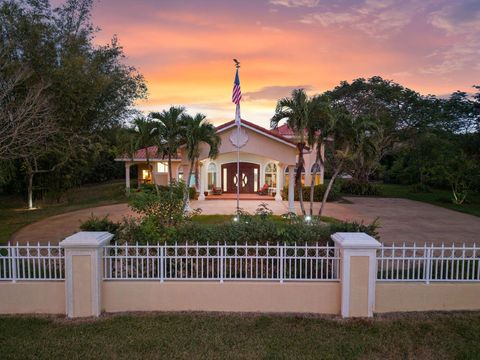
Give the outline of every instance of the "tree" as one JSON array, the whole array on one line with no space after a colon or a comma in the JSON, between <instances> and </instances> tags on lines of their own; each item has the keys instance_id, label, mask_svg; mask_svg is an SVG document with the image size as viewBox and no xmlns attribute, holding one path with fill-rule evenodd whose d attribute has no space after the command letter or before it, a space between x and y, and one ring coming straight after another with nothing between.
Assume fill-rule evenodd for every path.
<instances>
[{"instance_id":1,"label":"tree","mask_svg":"<svg viewBox=\"0 0 480 360\"><path fill-rule=\"evenodd\" d=\"M290 98L286 97L278 100L274 116L271 119L271 127L276 129L281 121L286 120L287 125L293 130L298 153L296 168L295 181L296 188L298 192L301 210L304 216L306 213L303 201L303 196L301 178L302 172L305 163L304 158L304 152L307 145L307 129L316 113L317 104L308 97L304 89L294 89Z\"/></svg>"},{"instance_id":2,"label":"tree","mask_svg":"<svg viewBox=\"0 0 480 360\"><path fill-rule=\"evenodd\" d=\"M344 81L332 90L325 93L331 99L333 106L343 107L354 120L362 118L376 124L377 129L375 136L371 136L369 140L376 145L372 151L358 152L356 157L352 161L351 171L353 178L360 182L368 182L371 175L377 170L381 158L390 150L392 145L398 141L400 130L409 126L409 101L418 98L418 94L391 81L385 80L378 76L367 79L359 78L350 83Z\"/></svg>"},{"instance_id":3,"label":"tree","mask_svg":"<svg viewBox=\"0 0 480 360\"><path fill-rule=\"evenodd\" d=\"M336 108L333 112L333 122L326 135L328 140L326 143L329 150L329 159L333 173L325 191L319 211L319 217L321 217L329 194L332 188L334 183L341 171L343 171L346 163L355 159L369 146L374 147L375 145L369 141L370 135L375 128L375 124L364 118L359 118L355 119L346 109Z\"/></svg>"},{"instance_id":4,"label":"tree","mask_svg":"<svg viewBox=\"0 0 480 360\"><path fill-rule=\"evenodd\" d=\"M155 141L154 132L156 124L152 121L148 119L141 118L137 118L132 122L134 123L133 134L134 151L141 149L145 149L145 155L147 167L149 168L154 186L158 195L159 191L154 174L154 170L153 165L150 161L150 157L158 155L162 151L158 147L156 152L152 154L151 147ZM133 153L131 153L132 159L133 162Z\"/></svg>"},{"instance_id":5,"label":"tree","mask_svg":"<svg viewBox=\"0 0 480 360\"><path fill-rule=\"evenodd\" d=\"M65 165L69 160L86 155L90 139L82 137L77 134L70 134L67 140L63 139L58 139L60 140L55 142L56 136L52 136L52 139L47 139L42 143L36 143L29 147L21 158L28 179L27 186L27 195L28 209L34 209L33 202L33 193L34 179L35 175L46 174L51 173ZM49 162L47 156L55 156L57 161L54 163Z\"/></svg>"},{"instance_id":6,"label":"tree","mask_svg":"<svg viewBox=\"0 0 480 360\"><path fill-rule=\"evenodd\" d=\"M313 216L313 208L314 188L316 175L319 170L325 166L324 151L325 142L328 140L328 135L332 126L332 120L333 120L331 112L330 104L327 97L320 95L316 95L311 100L314 106L314 112L307 126L307 142L310 147L315 150L315 161L312 167L311 172L310 195L310 216Z\"/></svg>"},{"instance_id":7,"label":"tree","mask_svg":"<svg viewBox=\"0 0 480 360\"><path fill-rule=\"evenodd\" d=\"M206 116L202 114L198 113L193 117L184 113L181 121L183 130L182 132L183 138L186 148L186 155L190 162L189 175L188 173L187 181L188 182L192 175L194 167L196 169L199 156L200 156L200 148L201 144L207 144L209 147L209 151L208 156L211 158L215 158L218 154L221 140L214 126L205 120ZM188 198L188 183L186 185L185 204L187 204ZM198 171L196 171L196 185L198 188Z\"/></svg>"},{"instance_id":8,"label":"tree","mask_svg":"<svg viewBox=\"0 0 480 360\"><path fill-rule=\"evenodd\" d=\"M142 76L132 67L125 64L123 51L115 37L105 46L94 45L94 37L97 30L90 21L92 0L68 0L58 7L53 9L48 0L29 0L17 1L7 0L0 3L0 48L2 52L0 59L0 69L4 69L7 58L9 63L7 69L10 74L27 70L21 85L14 88L13 99L27 99L26 104L34 100L41 104L48 103L48 111L39 111L55 120L54 128L55 136L40 137L37 146L26 146L30 149L42 147L42 151L27 155L35 155L37 163L42 165L42 169L53 170L42 174L54 174L57 181L52 181L47 184L47 190L52 191L59 184L72 186L86 180L94 166L92 153L83 150L105 148L109 146L105 141L111 128L123 123L132 113L132 107L135 101L146 96L146 87ZM79 136L86 147L73 152L56 151L57 147L68 148L72 133ZM36 126L29 141L36 139L35 132L42 128L43 133L48 127ZM27 175L25 171L17 171L17 178L11 180L19 182L19 177ZM9 152L14 154L14 149L9 144ZM72 155L69 159L65 159L64 154Z\"/></svg>"},{"instance_id":9,"label":"tree","mask_svg":"<svg viewBox=\"0 0 480 360\"><path fill-rule=\"evenodd\" d=\"M51 108L48 97L45 94L46 85L40 83L30 87L26 85L31 74L26 68L18 68L11 71L8 61L2 60L0 67L0 160L13 160L26 155L30 149L44 142L51 136L58 132L56 124L51 114Z\"/></svg>"},{"instance_id":10,"label":"tree","mask_svg":"<svg viewBox=\"0 0 480 360\"><path fill-rule=\"evenodd\" d=\"M177 155L178 146L180 145L182 136L182 126L181 119L185 112L185 108L180 106L172 106L167 110L160 112L153 112L149 115L154 121L155 124L152 132L157 136L157 143L167 157L168 159L168 165L169 181L173 182L172 163L172 157Z\"/></svg>"}]
</instances>

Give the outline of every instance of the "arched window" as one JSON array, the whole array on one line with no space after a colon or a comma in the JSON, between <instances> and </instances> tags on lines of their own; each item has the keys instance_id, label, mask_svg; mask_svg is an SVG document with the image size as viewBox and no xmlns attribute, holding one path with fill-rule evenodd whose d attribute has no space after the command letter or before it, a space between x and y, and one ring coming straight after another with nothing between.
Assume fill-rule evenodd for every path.
<instances>
[{"instance_id":1,"label":"arched window","mask_svg":"<svg viewBox=\"0 0 480 360\"><path fill-rule=\"evenodd\" d=\"M277 165L274 163L268 163L265 168L265 182L269 187L274 188L276 187L277 181Z\"/></svg>"},{"instance_id":2,"label":"arched window","mask_svg":"<svg viewBox=\"0 0 480 360\"><path fill-rule=\"evenodd\" d=\"M286 166L285 173L285 180L284 182L285 186L288 186L289 180L289 175L288 177L289 172L289 168L287 167ZM302 168L301 181L302 185L305 185L305 170L306 169ZM297 168L294 169L294 174L296 174Z\"/></svg>"},{"instance_id":3,"label":"arched window","mask_svg":"<svg viewBox=\"0 0 480 360\"><path fill-rule=\"evenodd\" d=\"M212 186L216 185L217 169L217 167L215 163L209 163L207 170L207 173L208 177L207 182L208 190L212 189Z\"/></svg>"},{"instance_id":4,"label":"arched window","mask_svg":"<svg viewBox=\"0 0 480 360\"><path fill-rule=\"evenodd\" d=\"M311 168L311 174L312 176L315 172L315 178L314 185L320 185L321 183L321 173L320 175L321 169L320 164L316 163L314 163Z\"/></svg>"}]
</instances>

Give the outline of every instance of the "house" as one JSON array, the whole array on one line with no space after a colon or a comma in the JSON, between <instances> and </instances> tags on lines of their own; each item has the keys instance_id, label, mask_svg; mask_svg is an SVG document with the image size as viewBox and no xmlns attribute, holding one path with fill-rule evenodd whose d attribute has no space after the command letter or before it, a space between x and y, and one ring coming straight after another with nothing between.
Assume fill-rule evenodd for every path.
<instances>
[{"instance_id":1,"label":"house","mask_svg":"<svg viewBox=\"0 0 480 360\"><path fill-rule=\"evenodd\" d=\"M278 201L282 200L281 191L284 186L288 186L289 200L289 210L293 210L293 196L294 176L297 159L297 150L294 140L294 133L287 125L283 125L274 130L270 130L245 120L241 121L240 133L237 129L234 119L217 127L217 132L221 139L219 154L215 159L208 158L209 145L202 145L199 160L199 200L205 200L205 193L211 192L212 186L222 190L226 194L230 193L235 194L237 190L237 143L240 148L239 156L240 164L240 193L257 193L264 185L268 183L268 195ZM159 157L156 146L135 151L132 157L125 156L115 160L125 162L126 174L126 188L130 189L130 166L137 166L139 183L152 182L152 175L158 185L168 185L168 163L165 157ZM184 180L189 171L189 162L185 154L185 149L181 147L177 155L172 160L172 172L175 179ZM307 172L303 172L302 183L309 185L311 180L311 171L315 161L315 150L307 149L304 155ZM323 169L319 169L314 184L322 184L324 173ZM196 183L193 177L188 183L192 186Z\"/></svg>"}]
</instances>

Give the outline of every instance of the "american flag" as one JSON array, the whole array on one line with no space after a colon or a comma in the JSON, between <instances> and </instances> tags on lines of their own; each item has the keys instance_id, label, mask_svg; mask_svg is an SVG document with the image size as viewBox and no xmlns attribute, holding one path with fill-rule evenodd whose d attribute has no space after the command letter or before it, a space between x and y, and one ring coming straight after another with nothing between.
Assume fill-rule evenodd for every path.
<instances>
[{"instance_id":1,"label":"american flag","mask_svg":"<svg viewBox=\"0 0 480 360\"><path fill-rule=\"evenodd\" d=\"M232 96L232 102L236 104L237 105L239 105L242 97L240 86L239 76L238 74L238 70L237 68L236 73Z\"/></svg>"}]
</instances>

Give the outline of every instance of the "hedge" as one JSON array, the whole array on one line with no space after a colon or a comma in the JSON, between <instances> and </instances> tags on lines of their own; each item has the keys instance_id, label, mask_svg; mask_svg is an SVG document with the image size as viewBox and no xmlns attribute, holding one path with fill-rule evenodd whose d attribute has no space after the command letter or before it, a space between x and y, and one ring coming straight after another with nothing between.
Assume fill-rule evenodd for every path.
<instances>
[{"instance_id":1,"label":"hedge","mask_svg":"<svg viewBox=\"0 0 480 360\"><path fill-rule=\"evenodd\" d=\"M323 198L325 191L327 187L327 184L323 184L319 185L314 185L314 197L313 202L321 202ZM333 201L338 200L340 196L339 193L339 186L336 184L334 184L328 196L327 201ZM310 201L310 186L302 186L303 198L304 201ZM285 187L282 192L283 199L288 199L288 187ZM295 201L299 201L298 191L295 187L295 195L294 197Z\"/></svg>"},{"instance_id":2,"label":"hedge","mask_svg":"<svg viewBox=\"0 0 480 360\"><path fill-rule=\"evenodd\" d=\"M348 180L342 179L338 182L339 184L340 192L343 194L365 196L378 196L381 194L381 190L378 185L367 182L362 182L355 180Z\"/></svg>"}]
</instances>

